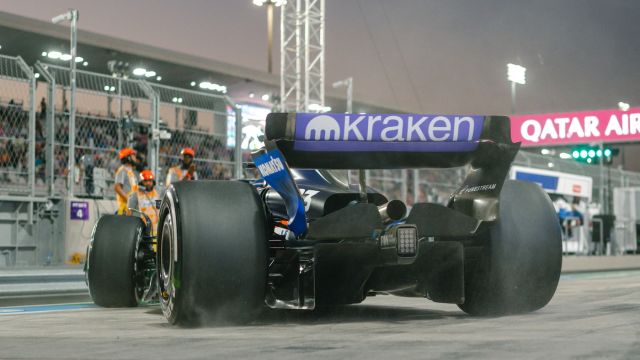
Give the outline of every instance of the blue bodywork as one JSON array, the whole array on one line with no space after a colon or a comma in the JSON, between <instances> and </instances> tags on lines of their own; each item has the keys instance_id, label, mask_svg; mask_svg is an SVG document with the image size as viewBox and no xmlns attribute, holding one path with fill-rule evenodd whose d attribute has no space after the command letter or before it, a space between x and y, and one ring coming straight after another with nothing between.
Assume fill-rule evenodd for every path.
<instances>
[{"instance_id":1,"label":"blue bodywork","mask_svg":"<svg viewBox=\"0 0 640 360\"><path fill-rule=\"evenodd\" d=\"M273 189L277 191L284 200L289 220L288 227L297 237L303 235L307 230L307 223L304 203L293 177L287 165L284 157L280 151L274 147L264 153L258 155L253 158L256 167L264 179Z\"/></svg>"}]
</instances>

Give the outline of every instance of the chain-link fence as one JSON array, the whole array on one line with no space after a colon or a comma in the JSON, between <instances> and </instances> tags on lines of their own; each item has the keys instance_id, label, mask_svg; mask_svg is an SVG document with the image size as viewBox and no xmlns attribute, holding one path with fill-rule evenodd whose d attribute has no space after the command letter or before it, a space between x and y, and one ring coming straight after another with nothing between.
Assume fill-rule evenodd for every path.
<instances>
[{"instance_id":1,"label":"chain-link fence","mask_svg":"<svg viewBox=\"0 0 640 360\"><path fill-rule=\"evenodd\" d=\"M174 166L181 166L181 150L186 147L191 148L195 151L194 162L199 179L229 179L234 177L236 173L235 128L237 109L233 103L225 96L169 87L157 84L151 84L152 89L159 96L159 112L161 129L166 130L169 136L162 136L160 141L157 176L160 184L164 184L169 169Z\"/></svg>"},{"instance_id":2,"label":"chain-link fence","mask_svg":"<svg viewBox=\"0 0 640 360\"><path fill-rule=\"evenodd\" d=\"M35 169L37 169L39 177L44 165L41 157L43 137L40 125L36 132L35 95L35 77L30 67L19 57L11 57L0 55L0 192L10 194L33 194L35 190ZM39 118L38 125L42 124Z\"/></svg>"},{"instance_id":3,"label":"chain-link fence","mask_svg":"<svg viewBox=\"0 0 640 360\"><path fill-rule=\"evenodd\" d=\"M113 187L114 175L119 165L118 149L126 146L131 147L138 151L138 156L143 163L148 164L149 140L154 113L153 106L154 97L149 88L139 81L119 78L78 70L76 76L77 90L76 94L75 141L74 155L70 154L69 112L70 92L69 68L39 63L38 67L45 73L45 78L54 89L51 115L53 119L52 126L48 129L51 133L53 166L52 187L54 194L65 195L69 187L69 155L75 159L73 171L74 195L106 197L114 197Z\"/></svg>"},{"instance_id":4,"label":"chain-link fence","mask_svg":"<svg viewBox=\"0 0 640 360\"><path fill-rule=\"evenodd\" d=\"M236 127L240 111L227 96L120 78L77 70L77 107L75 139L74 194L113 197L113 176L120 163L116 152L124 146L134 147L148 166L155 167L159 184L164 183L168 169L181 163L180 151L186 147L194 148L196 169L201 179L226 179L238 176L243 154L236 145ZM0 56L0 191L4 193L39 193L48 188L48 195L65 195L69 186L69 99L69 68L38 63L36 67L41 76L37 84L32 71L19 57ZM367 170L368 184L392 199L400 199L410 204L426 201L444 203L462 182L467 172L466 168L448 169L386 170ZM555 159L538 154L520 151L513 164L590 176L594 182L593 200L600 201L600 191L605 200L615 187L640 186L640 175L613 168L581 164L571 160ZM154 123L161 131L157 135L159 144L154 151L152 135ZM357 179L357 172L352 172L352 179ZM244 142L242 132L239 139Z\"/></svg>"},{"instance_id":5,"label":"chain-link fence","mask_svg":"<svg viewBox=\"0 0 640 360\"><path fill-rule=\"evenodd\" d=\"M400 200L406 203L410 208L414 203L425 202L432 202L445 204L448 200L450 195L462 184L467 171L466 167L461 168L441 169L373 169L365 170L367 185L378 191L384 195L390 200ZM351 170L347 172L350 184L356 184L358 181L358 170Z\"/></svg>"},{"instance_id":6,"label":"chain-link fence","mask_svg":"<svg viewBox=\"0 0 640 360\"><path fill-rule=\"evenodd\" d=\"M388 170L367 170L368 185L381 192L390 199L399 199L405 201L410 206L415 203L424 202L447 203L451 194L461 185L468 171L468 167L458 167L460 168L440 169ZM640 174L606 166L580 164L576 161L550 157L530 152L520 151L512 164L528 167L551 170L572 174L587 176L593 178L593 201L600 202L600 192L603 192L603 202L611 204L613 200L611 190L619 187L640 187ZM357 172L351 171L351 183L357 182Z\"/></svg>"},{"instance_id":7,"label":"chain-link fence","mask_svg":"<svg viewBox=\"0 0 640 360\"><path fill-rule=\"evenodd\" d=\"M411 172L411 177L412 183L410 187L411 191L411 199L412 203L430 202L435 203L446 204L453 192L461 186L469 170L469 167L459 167L457 168L435 169L416 169Z\"/></svg>"}]
</instances>

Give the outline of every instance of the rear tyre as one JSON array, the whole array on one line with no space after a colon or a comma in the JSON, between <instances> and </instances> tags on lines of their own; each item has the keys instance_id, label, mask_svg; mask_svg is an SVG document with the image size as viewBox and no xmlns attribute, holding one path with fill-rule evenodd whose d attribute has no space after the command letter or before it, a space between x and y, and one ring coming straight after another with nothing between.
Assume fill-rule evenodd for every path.
<instances>
[{"instance_id":1,"label":"rear tyre","mask_svg":"<svg viewBox=\"0 0 640 360\"><path fill-rule=\"evenodd\" d=\"M196 325L222 321L243 322L249 321L264 304L267 270L267 244L265 210L257 193L250 183L231 181L189 181L174 184L166 193L161 206L158 239L158 278L161 308L168 321L173 324Z\"/></svg>"},{"instance_id":2,"label":"rear tyre","mask_svg":"<svg viewBox=\"0 0 640 360\"><path fill-rule=\"evenodd\" d=\"M132 307L137 306L141 298L143 289L138 283L136 255L142 240L144 229L144 222L139 217L126 216L106 215L101 217L95 226L91 242L89 246L86 267L86 274L91 298L97 305L105 307Z\"/></svg>"},{"instance_id":3,"label":"rear tyre","mask_svg":"<svg viewBox=\"0 0 640 360\"><path fill-rule=\"evenodd\" d=\"M560 276L562 260L561 232L555 211L548 196L537 184L509 180L504 183L500 196L498 221L488 232L485 245L474 259L465 258L465 302L459 308L472 315L502 315L531 312L544 307L554 295Z\"/></svg>"}]
</instances>

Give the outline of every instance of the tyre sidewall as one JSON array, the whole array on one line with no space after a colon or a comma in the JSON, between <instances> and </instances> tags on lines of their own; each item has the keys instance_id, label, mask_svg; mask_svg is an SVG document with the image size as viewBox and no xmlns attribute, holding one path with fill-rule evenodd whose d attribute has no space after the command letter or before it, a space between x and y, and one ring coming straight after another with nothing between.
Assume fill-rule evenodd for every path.
<instances>
[{"instance_id":1,"label":"tyre sidewall","mask_svg":"<svg viewBox=\"0 0 640 360\"><path fill-rule=\"evenodd\" d=\"M233 181L191 181L176 183L168 192L163 202L162 215L171 214L176 235L174 261L177 287L174 291L175 298L170 302L163 303L163 311L169 322L184 325L198 325L202 323L229 322L246 322L263 306L266 283L267 259L266 221L263 205L254 188L248 183ZM159 222L162 228L164 218Z\"/></svg>"},{"instance_id":2,"label":"tyre sidewall","mask_svg":"<svg viewBox=\"0 0 640 360\"><path fill-rule=\"evenodd\" d=\"M536 184L509 180L504 183L500 196L500 213L498 222L491 227L487 238L487 242L478 261L472 269L467 282L466 300L462 307L466 311L475 315L501 315L534 311L546 305L555 293L559 279L562 261L561 234L555 211L547 194Z\"/></svg>"},{"instance_id":3,"label":"tyre sidewall","mask_svg":"<svg viewBox=\"0 0 640 360\"><path fill-rule=\"evenodd\" d=\"M136 252L141 242L144 226L142 220L136 217L109 215L105 215L96 223L88 251L86 274L90 295L96 304L105 307L127 307L136 306L139 301L138 290L136 282Z\"/></svg>"}]
</instances>

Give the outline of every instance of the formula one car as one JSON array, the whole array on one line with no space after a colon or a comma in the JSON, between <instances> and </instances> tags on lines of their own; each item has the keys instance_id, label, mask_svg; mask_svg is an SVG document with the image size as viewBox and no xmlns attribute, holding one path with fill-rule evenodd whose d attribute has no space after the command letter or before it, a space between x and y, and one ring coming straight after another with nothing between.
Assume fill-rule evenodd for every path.
<instances>
[{"instance_id":1,"label":"formula one car","mask_svg":"<svg viewBox=\"0 0 640 360\"><path fill-rule=\"evenodd\" d=\"M537 184L504 180L520 145L510 141L509 119L502 116L272 113L266 118L265 147L251 155L262 178L256 181L204 181L178 182L168 189L160 205L155 272L161 309L170 324L194 324L221 319L249 321L263 308L290 309L313 309L319 306L361 303L368 295L385 294L427 298L435 302L454 303L470 315L502 315L534 311L546 305L555 293L561 269L561 231L550 199ZM145 282L149 268L144 265L149 256L139 245L145 243L144 224L137 218L105 217L96 226L89 255L88 278L92 296L97 304L108 306L135 305L152 284ZM366 185L363 169L432 168L467 166L470 171L446 204L416 203L408 213L403 201L389 199ZM336 176L335 169L360 169L359 184L348 184Z\"/></svg>"}]
</instances>

